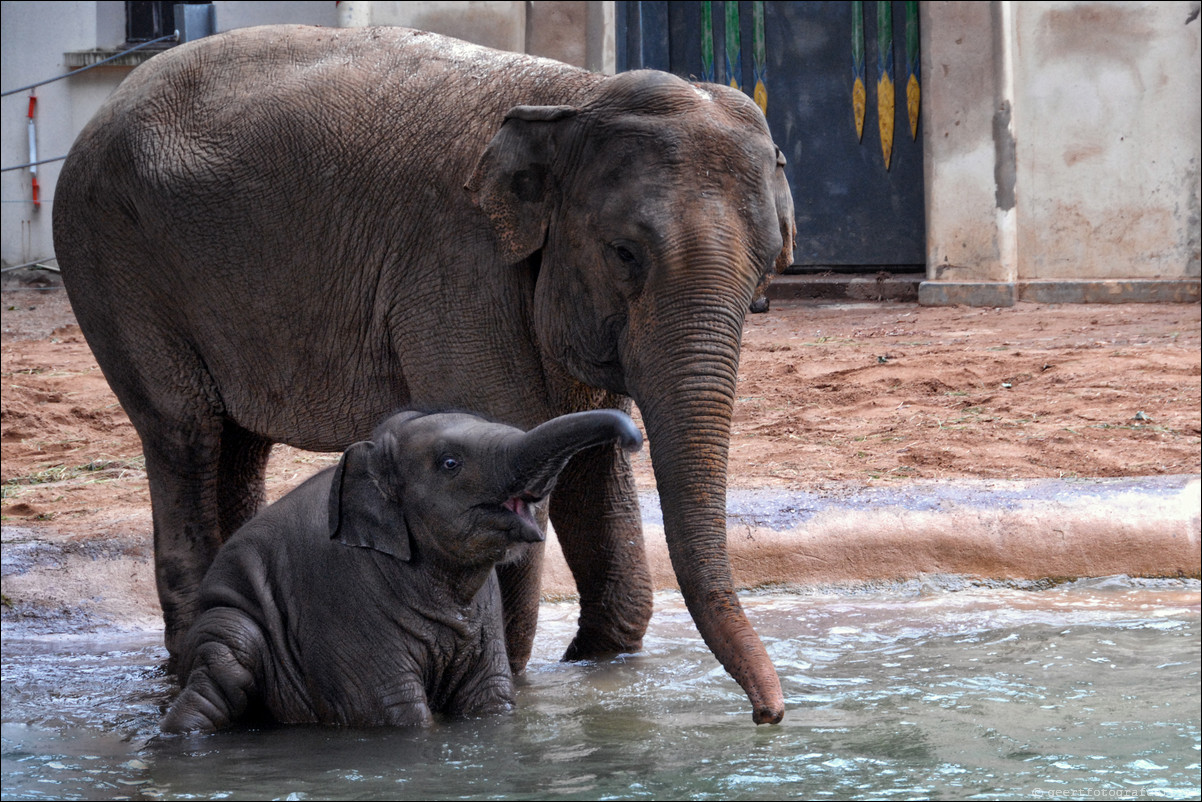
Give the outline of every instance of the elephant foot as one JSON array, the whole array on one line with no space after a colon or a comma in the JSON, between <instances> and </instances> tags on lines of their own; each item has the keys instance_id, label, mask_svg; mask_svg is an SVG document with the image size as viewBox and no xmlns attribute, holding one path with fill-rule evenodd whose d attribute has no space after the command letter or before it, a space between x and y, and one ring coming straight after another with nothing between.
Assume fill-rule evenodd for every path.
<instances>
[{"instance_id":1,"label":"elephant foot","mask_svg":"<svg viewBox=\"0 0 1202 802\"><path fill-rule=\"evenodd\" d=\"M229 723L229 716L222 706L189 686L179 696L160 723L161 732L172 734L184 734L198 732L212 732Z\"/></svg>"},{"instance_id":2,"label":"elephant foot","mask_svg":"<svg viewBox=\"0 0 1202 802\"><path fill-rule=\"evenodd\" d=\"M642 636L634 637L624 637L616 636L612 633L595 630L586 630L582 628L567 648L561 660L567 662L608 659L620 654L627 654L641 651L643 642Z\"/></svg>"},{"instance_id":3,"label":"elephant foot","mask_svg":"<svg viewBox=\"0 0 1202 802\"><path fill-rule=\"evenodd\" d=\"M169 627L164 634L164 645L168 653L166 664L166 669L169 674L184 680L190 668L183 664L183 645L186 633L182 631L175 631Z\"/></svg>"}]
</instances>

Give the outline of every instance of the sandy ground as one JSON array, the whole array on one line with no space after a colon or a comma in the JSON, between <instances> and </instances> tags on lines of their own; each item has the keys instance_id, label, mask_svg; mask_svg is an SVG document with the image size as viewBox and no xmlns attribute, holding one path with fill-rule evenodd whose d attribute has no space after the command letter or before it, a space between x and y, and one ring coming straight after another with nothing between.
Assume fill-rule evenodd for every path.
<instances>
[{"instance_id":1,"label":"sandy ground","mask_svg":"<svg viewBox=\"0 0 1202 802\"><path fill-rule=\"evenodd\" d=\"M731 449L731 488L803 493L833 488L902 487L917 481L1018 480L1197 475L1202 467L1200 305L1019 305L1010 309L926 308L904 303L776 302L769 314L750 316L746 325ZM63 290L3 292L2 481L6 576L21 569L11 543L52 543L94 558L114 550L143 562L149 557L150 504L138 437L108 387L74 321ZM277 446L269 467L269 496L277 497L337 457ZM641 489L654 487L646 450L635 461ZM5 596L6 615L19 603Z\"/></svg>"}]
</instances>

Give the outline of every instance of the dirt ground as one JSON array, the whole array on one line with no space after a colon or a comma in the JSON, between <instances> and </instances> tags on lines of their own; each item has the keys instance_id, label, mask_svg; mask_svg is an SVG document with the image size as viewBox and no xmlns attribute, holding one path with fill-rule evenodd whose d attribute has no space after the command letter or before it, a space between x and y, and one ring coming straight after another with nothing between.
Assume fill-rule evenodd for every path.
<instances>
[{"instance_id":1,"label":"dirt ground","mask_svg":"<svg viewBox=\"0 0 1202 802\"><path fill-rule=\"evenodd\" d=\"M747 318L731 449L730 485L743 488L812 489L830 483L895 483L913 479L1117 477L1200 473L1202 458L1199 305L1019 305L1011 309L927 308L905 303L777 302L770 313ZM139 439L107 385L73 319L63 290L3 292L2 482L4 523L35 527L47 535L75 540L150 529L149 500ZM278 446L270 463L269 494L273 499L337 457ZM641 487L653 485L646 449L635 463Z\"/></svg>"}]
</instances>

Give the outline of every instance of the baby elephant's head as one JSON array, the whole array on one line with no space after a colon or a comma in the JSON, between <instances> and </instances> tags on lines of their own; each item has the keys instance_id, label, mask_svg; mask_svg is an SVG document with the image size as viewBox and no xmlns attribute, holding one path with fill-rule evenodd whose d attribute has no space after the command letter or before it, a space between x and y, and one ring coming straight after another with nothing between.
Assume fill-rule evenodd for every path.
<instances>
[{"instance_id":1,"label":"baby elephant's head","mask_svg":"<svg viewBox=\"0 0 1202 802\"><path fill-rule=\"evenodd\" d=\"M482 568L510 559L521 545L545 539L534 510L551 492L557 477L573 455L583 449L615 443L627 451L638 451L643 437L628 416L612 409L562 415L527 432L464 413L397 413L378 427L371 440L355 443L345 452L334 476L330 495L329 520L331 537L347 545L371 548L408 561L415 557L462 569Z\"/></svg>"}]
</instances>

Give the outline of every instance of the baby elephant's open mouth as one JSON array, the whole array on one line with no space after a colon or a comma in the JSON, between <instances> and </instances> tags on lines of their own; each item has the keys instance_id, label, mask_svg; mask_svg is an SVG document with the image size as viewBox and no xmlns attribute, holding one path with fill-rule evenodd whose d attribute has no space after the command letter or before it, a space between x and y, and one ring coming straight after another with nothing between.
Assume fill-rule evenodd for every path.
<instances>
[{"instance_id":1,"label":"baby elephant's open mouth","mask_svg":"<svg viewBox=\"0 0 1202 802\"><path fill-rule=\"evenodd\" d=\"M522 524L522 540L529 540L533 542L542 541L544 537L535 517L535 507L545 499L526 492L510 497L503 503L502 507L517 516Z\"/></svg>"},{"instance_id":2,"label":"baby elephant's open mouth","mask_svg":"<svg viewBox=\"0 0 1202 802\"><path fill-rule=\"evenodd\" d=\"M536 524L533 514L533 507L542 501L542 497L536 497L528 493L524 493L520 495L512 497L504 502L502 506L517 515L525 521L532 524Z\"/></svg>"}]
</instances>

